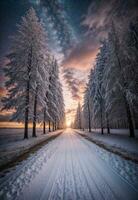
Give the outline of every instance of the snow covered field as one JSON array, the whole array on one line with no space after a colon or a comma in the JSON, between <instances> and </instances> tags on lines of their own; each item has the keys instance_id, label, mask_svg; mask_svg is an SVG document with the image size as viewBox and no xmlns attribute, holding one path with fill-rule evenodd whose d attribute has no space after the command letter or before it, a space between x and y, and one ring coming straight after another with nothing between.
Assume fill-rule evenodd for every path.
<instances>
[{"instance_id":1,"label":"snow covered field","mask_svg":"<svg viewBox=\"0 0 138 200\"><path fill-rule=\"evenodd\" d=\"M16 199L19 200L55 200L60 199L69 200L104 200L136 200L138 195L138 165L130 161L128 161L118 156L99 147L81 136L71 129L67 129L67 130L54 140L53 140L39 150L21 163L0 180L0 198L6 200Z\"/></svg>"},{"instance_id":2,"label":"snow covered field","mask_svg":"<svg viewBox=\"0 0 138 200\"><path fill-rule=\"evenodd\" d=\"M0 146L4 145L5 147L5 144L12 143L10 142L22 141L24 136L24 129L22 128L0 128ZM43 131L41 128L37 128L37 136L38 136L42 135ZM32 128L30 128L28 129L29 135L30 139L32 135Z\"/></svg>"},{"instance_id":3,"label":"snow covered field","mask_svg":"<svg viewBox=\"0 0 138 200\"><path fill-rule=\"evenodd\" d=\"M61 132L61 130L54 132L49 133L47 132L44 136L42 129L37 129L37 136L36 138L32 138L31 133L32 135L32 129L29 129L29 138L28 140L24 140L23 137L23 129L19 128L20 129L0 129L0 166L4 165L13 160L13 159L15 160L16 158L24 153L32 147L46 140L52 136L53 136Z\"/></svg>"}]
</instances>

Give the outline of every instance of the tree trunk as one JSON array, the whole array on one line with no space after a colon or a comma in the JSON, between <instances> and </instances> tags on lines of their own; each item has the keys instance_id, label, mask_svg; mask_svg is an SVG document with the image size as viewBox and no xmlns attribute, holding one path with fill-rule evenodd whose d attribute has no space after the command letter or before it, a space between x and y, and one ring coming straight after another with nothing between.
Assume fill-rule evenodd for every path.
<instances>
[{"instance_id":1,"label":"tree trunk","mask_svg":"<svg viewBox=\"0 0 138 200\"><path fill-rule=\"evenodd\" d=\"M45 131L46 127L46 123L47 122L43 121L43 134L46 134L46 129Z\"/></svg>"},{"instance_id":2,"label":"tree trunk","mask_svg":"<svg viewBox=\"0 0 138 200\"><path fill-rule=\"evenodd\" d=\"M107 133L110 134L110 129L111 128L107 127Z\"/></svg>"},{"instance_id":3,"label":"tree trunk","mask_svg":"<svg viewBox=\"0 0 138 200\"><path fill-rule=\"evenodd\" d=\"M101 104L101 134L105 133L103 131L103 119L102 106L102 102Z\"/></svg>"},{"instance_id":4,"label":"tree trunk","mask_svg":"<svg viewBox=\"0 0 138 200\"><path fill-rule=\"evenodd\" d=\"M51 124L49 119L49 132L51 132Z\"/></svg>"},{"instance_id":5,"label":"tree trunk","mask_svg":"<svg viewBox=\"0 0 138 200\"><path fill-rule=\"evenodd\" d=\"M25 121L24 134L24 139L28 139L28 122L29 108L29 97L30 83L28 79L27 84L26 95L26 99L25 112Z\"/></svg>"},{"instance_id":6,"label":"tree trunk","mask_svg":"<svg viewBox=\"0 0 138 200\"><path fill-rule=\"evenodd\" d=\"M110 129L109 122L108 113L106 113L106 117L107 127L107 133L110 134Z\"/></svg>"},{"instance_id":7,"label":"tree trunk","mask_svg":"<svg viewBox=\"0 0 138 200\"><path fill-rule=\"evenodd\" d=\"M78 122L79 120L78 124L78 128L81 129L82 128L81 125L81 112L80 103L79 103L78 116Z\"/></svg>"},{"instance_id":8,"label":"tree trunk","mask_svg":"<svg viewBox=\"0 0 138 200\"><path fill-rule=\"evenodd\" d=\"M81 119L80 117L79 124L79 129L81 129Z\"/></svg>"},{"instance_id":9,"label":"tree trunk","mask_svg":"<svg viewBox=\"0 0 138 200\"><path fill-rule=\"evenodd\" d=\"M34 110L33 123L33 128L32 137L36 137L36 122L37 108L37 88L36 91L34 103Z\"/></svg>"},{"instance_id":10,"label":"tree trunk","mask_svg":"<svg viewBox=\"0 0 138 200\"><path fill-rule=\"evenodd\" d=\"M59 121L57 124L57 128L59 131Z\"/></svg>"},{"instance_id":11,"label":"tree trunk","mask_svg":"<svg viewBox=\"0 0 138 200\"><path fill-rule=\"evenodd\" d=\"M104 134L103 127L101 129L101 134Z\"/></svg>"},{"instance_id":12,"label":"tree trunk","mask_svg":"<svg viewBox=\"0 0 138 200\"><path fill-rule=\"evenodd\" d=\"M133 122L131 112L129 103L127 101L126 97L124 97L126 109L127 115L128 124L130 137L133 137L134 139L135 136Z\"/></svg>"},{"instance_id":13,"label":"tree trunk","mask_svg":"<svg viewBox=\"0 0 138 200\"><path fill-rule=\"evenodd\" d=\"M91 117L90 112L89 99L88 101L88 116L89 120L88 118L89 124L89 132L91 132Z\"/></svg>"},{"instance_id":14,"label":"tree trunk","mask_svg":"<svg viewBox=\"0 0 138 200\"><path fill-rule=\"evenodd\" d=\"M24 135L24 139L26 139L27 138L28 140L28 125L29 111L29 99L30 85L30 73L31 69L32 57L32 45L30 51L28 58L28 77L27 84L26 93L26 97L25 112L25 120Z\"/></svg>"},{"instance_id":15,"label":"tree trunk","mask_svg":"<svg viewBox=\"0 0 138 200\"><path fill-rule=\"evenodd\" d=\"M126 108L128 123L130 135L130 137L135 137L133 122L131 112L130 106L126 98L126 94L123 94ZM122 89L126 90L126 88L127 82L123 73L123 71L121 63L119 56L117 46L116 48L117 38L115 30L114 23L113 26L115 38L116 42L115 40L115 51L119 66L121 74L122 74L122 79L124 86L124 88Z\"/></svg>"},{"instance_id":16,"label":"tree trunk","mask_svg":"<svg viewBox=\"0 0 138 200\"><path fill-rule=\"evenodd\" d=\"M53 132L54 130L54 122L52 123L53 127Z\"/></svg>"},{"instance_id":17,"label":"tree trunk","mask_svg":"<svg viewBox=\"0 0 138 200\"><path fill-rule=\"evenodd\" d=\"M54 128L56 131L57 126L56 128L56 120L54 124Z\"/></svg>"},{"instance_id":18,"label":"tree trunk","mask_svg":"<svg viewBox=\"0 0 138 200\"><path fill-rule=\"evenodd\" d=\"M43 126L43 134L47 133L46 132L46 118L45 120L46 116L46 112L44 107L44 113Z\"/></svg>"}]
</instances>

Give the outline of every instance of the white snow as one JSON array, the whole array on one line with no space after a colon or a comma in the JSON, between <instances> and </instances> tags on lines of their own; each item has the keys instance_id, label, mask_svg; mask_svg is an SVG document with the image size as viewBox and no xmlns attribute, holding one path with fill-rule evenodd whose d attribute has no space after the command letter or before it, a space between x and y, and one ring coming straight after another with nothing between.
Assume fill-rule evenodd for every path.
<instances>
[{"instance_id":1,"label":"white snow","mask_svg":"<svg viewBox=\"0 0 138 200\"><path fill-rule=\"evenodd\" d=\"M28 159L24 161L5 177L1 180L0 191L0 196L2 199L32 200L59 200L57 199L72 200L104 200L121 200L125 199L130 200L136 200L138 195L138 165L129 161L125 160L120 157L101 148L77 134L72 129L67 129L64 133L44 146Z\"/></svg>"},{"instance_id":2,"label":"white snow","mask_svg":"<svg viewBox=\"0 0 138 200\"><path fill-rule=\"evenodd\" d=\"M91 133L87 131L78 131L81 133L86 135L96 141L100 142L102 144L106 145L107 147L109 146L120 151L125 152L128 154L135 156L138 156L138 133L136 130L136 138L130 138L128 133L128 129L111 129L111 134L107 134L105 129L104 133L106 133L102 135L100 129L93 129Z\"/></svg>"},{"instance_id":3,"label":"white snow","mask_svg":"<svg viewBox=\"0 0 138 200\"><path fill-rule=\"evenodd\" d=\"M34 138L31 136L32 132L32 129L29 129L29 139L23 139L23 129L0 129L0 166L9 162L26 152L26 151L37 144L38 144L46 140L52 136L57 134L62 131L61 130L49 133L48 132L44 135L42 129L37 129L37 136L38 137Z\"/></svg>"}]
</instances>

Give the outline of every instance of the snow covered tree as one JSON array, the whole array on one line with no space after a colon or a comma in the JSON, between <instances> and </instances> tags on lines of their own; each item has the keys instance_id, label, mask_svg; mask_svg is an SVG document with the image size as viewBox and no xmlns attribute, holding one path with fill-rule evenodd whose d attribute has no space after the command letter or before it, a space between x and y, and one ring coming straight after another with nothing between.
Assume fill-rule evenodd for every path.
<instances>
[{"instance_id":1,"label":"snow covered tree","mask_svg":"<svg viewBox=\"0 0 138 200\"><path fill-rule=\"evenodd\" d=\"M40 56L41 59L43 59L39 61L40 67L39 65L36 74L36 84L34 90L33 96L34 100L33 120L33 129L32 136L35 137L36 137L36 123L37 121L41 121L41 113L43 112L43 108L46 107L47 107L47 105L45 101L45 95L47 91L48 93L49 87L48 89L49 83L49 67L47 61L48 58L46 54L44 56L42 53L42 57ZM46 48L45 51L46 53Z\"/></svg>"},{"instance_id":2,"label":"snow covered tree","mask_svg":"<svg viewBox=\"0 0 138 200\"><path fill-rule=\"evenodd\" d=\"M64 127L65 115L64 103L63 94L62 86L59 80L58 82L57 89L58 87L57 95L57 99L58 113L56 121L57 125L57 128L63 128Z\"/></svg>"},{"instance_id":3,"label":"snow covered tree","mask_svg":"<svg viewBox=\"0 0 138 200\"><path fill-rule=\"evenodd\" d=\"M98 54L96 60L95 68L93 76L93 81L91 87L95 87L94 88L90 88L92 100L93 110L93 117L96 124L101 127L101 132L103 135L103 131L105 124L105 99L104 97L105 93L103 85L104 81L103 73L106 66L107 54L107 45L106 40L102 42L99 53Z\"/></svg>"},{"instance_id":4,"label":"snow covered tree","mask_svg":"<svg viewBox=\"0 0 138 200\"><path fill-rule=\"evenodd\" d=\"M78 105L75 118L74 123L74 128L81 129L82 129L82 112L80 103L78 103Z\"/></svg>"},{"instance_id":5,"label":"snow covered tree","mask_svg":"<svg viewBox=\"0 0 138 200\"><path fill-rule=\"evenodd\" d=\"M121 56L121 61L123 64L123 66L125 69L124 73L127 81L127 98L131 107L131 113L133 120L134 127L137 128L138 120L138 80L138 67L137 69L138 61L138 17L135 18L133 18L133 21L128 21L128 23L125 29L121 30L121 40L120 44Z\"/></svg>"},{"instance_id":6,"label":"snow covered tree","mask_svg":"<svg viewBox=\"0 0 138 200\"><path fill-rule=\"evenodd\" d=\"M130 137L134 137L134 127L132 117L131 109L131 105L128 98L129 85L130 81L127 77L128 73L127 66L122 56L123 56L123 54L121 50L121 46L118 34L115 27L114 23L112 23L111 32L109 35L109 39L113 49L113 53L115 57L116 61L116 67L118 70L117 78L118 82L118 85L121 92L123 98L124 104L126 110L126 114L129 128L130 133Z\"/></svg>"},{"instance_id":7,"label":"snow covered tree","mask_svg":"<svg viewBox=\"0 0 138 200\"><path fill-rule=\"evenodd\" d=\"M101 131L103 134L103 129L107 127L107 132L110 133L110 127L125 128L129 128L130 137L134 137L134 124L137 128L138 119L138 103L137 105L138 95L137 85L138 75L137 67L138 61L137 45L138 31L138 22L137 18L133 22L129 22L127 25L119 24L116 27L114 23L111 24L111 28L108 35L108 38L102 42L99 52L96 59L96 63L92 74L90 73L89 79L85 93L84 97L84 101L83 112L87 116L85 121L87 122L89 118L88 113L87 103L89 98L92 105L90 109L92 117L92 125L97 127L101 126Z\"/></svg>"},{"instance_id":8,"label":"snow covered tree","mask_svg":"<svg viewBox=\"0 0 138 200\"><path fill-rule=\"evenodd\" d=\"M61 123L61 120L64 124L64 106L63 93L61 84L59 80L59 68L57 62L54 58L55 57L50 57L49 60L49 89L46 94L46 103L48 107L47 111L48 112L44 114L44 125L46 121L47 121L49 125L49 131L51 131L51 124L52 122L53 130L53 131L60 127L62 127L60 123Z\"/></svg>"},{"instance_id":9,"label":"snow covered tree","mask_svg":"<svg viewBox=\"0 0 138 200\"><path fill-rule=\"evenodd\" d=\"M64 106L63 93L61 84L59 78L59 67L57 62L54 58L53 63L53 75L51 81L51 88L53 104L54 105L52 109L51 110L51 115L53 120L52 120L55 127L54 129L57 129L57 126L61 123L59 122L64 121L65 114L64 113Z\"/></svg>"},{"instance_id":10,"label":"snow covered tree","mask_svg":"<svg viewBox=\"0 0 138 200\"><path fill-rule=\"evenodd\" d=\"M10 60L10 62L5 70L5 74L8 78L6 83L6 87L8 91L8 95L3 99L4 107L3 109L14 109L15 111L12 116L12 120L16 120L20 122L21 121L25 123L24 134L24 138L28 138L28 125L29 121L31 121L33 116L33 136L35 136L36 118L37 103L40 102L42 106L45 103L43 99L45 91L47 88L47 84L48 80L46 71L47 72L44 53L45 53L44 40L45 42L45 36L43 28L33 8L31 8L27 13L25 17L22 17L22 20L18 28L17 34L13 38L13 44L11 50L11 52L8 57ZM32 99L34 102L34 108L33 110L32 103Z\"/></svg>"},{"instance_id":11,"label":"snow covered tree","mask_svg":"<svg viewBox=\"0 0 138 200\"><path fill-rule=\"evenodd\" d=\"M91 69L90 74L88 77L88 85L87 83L86 88L84 94L83 109L84 127L86 127L90 130L88 131L91 132L92 120L92 101L91 94L92 90L91 90L93 86L92 87L93 79L94 71L95 70Z\"/></svg>"}]
</instances>

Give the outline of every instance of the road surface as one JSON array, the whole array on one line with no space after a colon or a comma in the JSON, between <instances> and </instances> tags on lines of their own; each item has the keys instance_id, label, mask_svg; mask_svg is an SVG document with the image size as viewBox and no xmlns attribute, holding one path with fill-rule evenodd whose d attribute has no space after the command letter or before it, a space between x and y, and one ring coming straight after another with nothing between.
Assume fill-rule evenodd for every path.
<instances>
[{"instance_id":1,"label":"road surface","mask_svg":"<svg viewBox=\"0 0 138 200\"><path fill-rule=\"evenodd\" d=\"M57 138L44 146L34 154L31 155L28 159L24 161L11 172L2 180L1 185L0 199L5 199L32 200L79 200L133 200L138 199L137 183L133 184L125 178L124 174L120 175L110 163L107 159L103 159L99 153L102 149L89 141L83 138L71 129L67 129L67 130ZM129 167L129 164L124 166L123 165L126 161L122 160L122 158L117 158L121 160L117 164L118 167L120 162L122 167ZM132 163L132 167L136 171L138 166ZM108 153L104 150L103 156L107 158ZM114 155L109 156L116 160L116 155L112 154Z\"/></svg>"}]
</instances>

